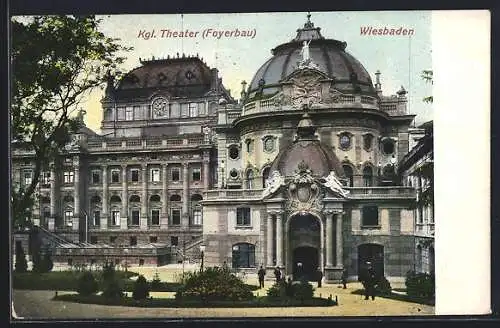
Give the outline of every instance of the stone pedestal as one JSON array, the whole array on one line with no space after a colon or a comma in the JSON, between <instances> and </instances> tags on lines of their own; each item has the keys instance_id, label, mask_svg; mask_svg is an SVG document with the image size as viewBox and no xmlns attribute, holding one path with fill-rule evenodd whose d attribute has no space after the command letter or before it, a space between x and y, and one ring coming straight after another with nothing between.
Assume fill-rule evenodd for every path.
<instances>
[{"instance_id":1,"label":"stone pedestal","mask_svg":"<svg viewBox=\"0 0 500 328\"><path fill-rule=\"evenodd\" d=\"M324 281L327 283L337 283L341 282L343 267L325 267L324 272Z\"/></svg>"}]
</instances>

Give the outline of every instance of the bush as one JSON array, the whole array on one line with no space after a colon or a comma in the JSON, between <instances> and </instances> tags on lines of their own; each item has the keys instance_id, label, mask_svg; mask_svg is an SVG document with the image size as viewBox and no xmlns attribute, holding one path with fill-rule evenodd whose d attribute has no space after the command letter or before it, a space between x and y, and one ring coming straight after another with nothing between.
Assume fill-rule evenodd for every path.
<instances>
[{"instance_id":1,"label":"bush","mask_svg":"<svg viewBox=\"0 0 500 328\"><path fill-rule=\"evenodd\" d=\"M33 267L32 271L39 273L45 273L50 272L53 268L53 262L52 260L50 251L46 251L44 255L42 257L40 249L36 249L33 253L33 257L32 261L33 263Z\"/></svg>"},{"instance_id":2,"label":"bush","mask_svg":"<svg viewBox=\"0 0 500 328\"><path fill-rule=\"evenodd\" d=\"M133 295L132 295L135 300L143 300L149 297L149 285L147 281L144 276L140 275L137 279L134 284Z\"/></svg>"},{"instance_id":3,"label":"bush","mask_svg":"<svg viewBox=\"0 0 500 328\"><path fill-rule=\"evenodd\" d=\"M158 272L156 272L151 282L151 290L156 290L160 289L162 285L159 276Z\"/></svg>"},{"instance_id":4,"label":"bush","mask_svg":"<svg viewBox=\"0 0 500 328\"><path fill-rule=\"evenodd\" d=\"M204 302L231 300L232 301L249 300L254 297L250 288L240 279L230 272L228 268L211 267L206 269L202 272L199 271L191 273L185 276L183 285L179 289L176 294L176 300L196 299L200 299Z\"/></svg>"},{"instance_id":5,"label":"bush","mask_svg":"<svg viewBox=\"0 0 500 328\"><path fill-rule=\"evenodd\" d=\"M118 280L112 279L114 280L106 281L104 289L102 295L105 298L110 299L114 299L123 297L123 293L122 289Z\"/></svg>"},{"instance_id":6,"label":"bush","mask_svg":"<svg viewBox=\"0 0 500 328\"><path fill-rule=\"evenodd\" d=\"M290 295L288 293L288 286L284 281L280 280L279 282L275 282L273 286L270 287L267 291L267 296L271 298L278 298L283 299Z\"/></svg>"},{"instance_id":7,"label":"bush","mask_svg":"<svg viewBox=\"0 0 500 328\"><path fill-rule=\"evenodd\" d=\"M408 296L412 296L421 297L428 299L433 299L435 295L435 280L434 275L426 273L417 273L413 271L408 271L405 282Z\"/></svg>"},{"instance_id":8,"label":"bush","mask_svg":"<svg viewBox=\"0 0 500 328\"><path fill-rule=\"evenodd\" d=\"M78 281L78 286L77 291L80 295L87 296L97 293L98 289L98 284L94 277L94 275L90 272L86 271L81 274L81 275Z\"/></svg>"},{"instance_id":9,"label":"bush","mask_svg":"<svg viewBox=\"0 0 500 328\"><path fill-rule=\"evenodd\" d=\"M293 299L294 298L302 301L305 300L309 300L313 298L314 293L314 289L312 285L307 281L303 280L298 284L292 285L292 289L291 290Z\"/></svg>"},{"instance_id":10,"label":"bush","mask_svg":"<svg viewBox=\"0 0 500 328\"><path fill-rule=\"evenodd\" d=\"M376 286L376 290L382 295L390 295L392 291L392 288L389 281L388 281L386 277L381 277L379 280L379 281Z\"/></svg>"},{"instance_id":11,"label":"bush","mask_svg":"<svg viewBox=\"0 0 500 328\"><path fill-rule=\"evenodd\" d=\"M307 281L304 280L299 283L292 283L290 286L287 282L282 281L275 283L272 287L268 289L267 294L268 297L273 298L287 299L287 298L304 301L312 299L314 294L314 289L312 285Z\"/></svg>"},{"instance_id":12,"label":"bush","mask_svg":"<svg viewBox=\"0 0 500 328\"><path fill-rule=\"evenodd\" d=\"M27 265L26 256L23 249L21 248L18 250L16 250L15 269L16 272L21 273L27 272Z\"/></svg>"}]
</instances>

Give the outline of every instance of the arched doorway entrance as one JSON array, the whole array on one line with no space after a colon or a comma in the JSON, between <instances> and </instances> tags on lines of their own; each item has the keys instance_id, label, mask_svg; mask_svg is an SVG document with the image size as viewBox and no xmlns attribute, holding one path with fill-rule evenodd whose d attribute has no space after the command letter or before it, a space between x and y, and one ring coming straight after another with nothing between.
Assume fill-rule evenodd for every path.
<instances>
[{"instance_id":1,"label":"arched doorway entrance","mask_svg":"<svg viewBox=\"0 0 500 328\"><path fill-rule=\"evenodd\" d=\"M294 249L293 254L293 276L295 280L300 279L303 277L309 280L315 280L314 275L319 265L319 251L317 248L308 246L302 246Z\"/></svg>"},{"instance_id":2,"label":"arched doorway entrance","mask_svg":"<svg viewBox=\"0 0 500 328\"><path fill-rule=\"evenodd\" d=\"M379 277L384 277L384 248L382 245L374 244L363 244L358 246L358 277L363 274L363 270L366 270L368 265L367 262L369 262L375 271L375 274Z\"/></svg>"},{"instance_id":3,"label":"arched doorway entrance","mask_svg":"<svg viewBox=\"0 0 500 328\"><path fill-rule=\"evenodd\" d=\"M317 268L322 266L322 258L321 253L322 247L321 233L322 229L320 220L314 215L307 213L302 213L291 216L289 220L288 233L288 241L287 272L292 274L295 280L305 277L306 279L313 280Z\"/></svg>"}]
</instances>

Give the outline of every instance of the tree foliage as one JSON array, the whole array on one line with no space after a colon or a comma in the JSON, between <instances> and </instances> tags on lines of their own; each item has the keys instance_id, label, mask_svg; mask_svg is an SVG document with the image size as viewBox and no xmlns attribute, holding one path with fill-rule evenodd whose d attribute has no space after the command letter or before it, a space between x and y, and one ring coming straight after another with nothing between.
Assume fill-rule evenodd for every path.
<instances>
[{"instance_id":1,"label":"tree foliage","mask_svg":"<svg viewBox=\"0 0 500 328\"><path fill-rule=\"evenodd\" d=\"M431 70L423 70L421 76L422 79L427 82L433 84L433 71ZM433 103L433 96L428 96L423 98L423 101L427 103Z\"/></svg>"},{"instance_id":2,"label":"tree foliage","mask_svg":"<svg viewBox=\"0 0 500 328\"><path fill-rule=\"evenodd\" d=\"M12 21L12 75L11 136L16 148L26 149L34 152L34 169L31 184L26 186L14 186L11 199L13 216L18 224L24 224L34 202L33 197L42 171L48 169L49 164L60 152L64 151L64 146L70 139L70 134L78 130L83 119L74 117L79 105L92 90L104 83L108 73L119 74L118 67L125 59L119 55L131 49L119 45L116 39L107 37L98 29L100 21L93 16L38 16Z\"/></svg>"}]
</instances>

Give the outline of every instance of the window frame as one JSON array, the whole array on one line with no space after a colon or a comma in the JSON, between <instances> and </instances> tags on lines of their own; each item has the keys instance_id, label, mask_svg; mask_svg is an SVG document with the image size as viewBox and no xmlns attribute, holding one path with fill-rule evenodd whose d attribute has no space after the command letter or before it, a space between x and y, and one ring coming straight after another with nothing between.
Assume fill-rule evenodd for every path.
<instances>
[{"instance_id":1,"label":"window frame","mask_svg":"<svg viewBox=\"0 0 500 328\"><path fill-rule=\"evenodd\" d=\"M73 223L74 211L72 208L66 208L64 211L64 223L65 227L73 227Z\"/></svg>"},{"instance_id":2,"label":"window frame","mask_svg":"<svg viewBox=\"0 0 500 328\"><path fill-rule=\"evenodd\" d=\"M198 117L199 115L199 108L198 103L194 102L190 102L188 106L189 117Z\"/></svg>"},{"instance_id":3,"label":"window frame","mask_svg":"<svg viewBox=\"0 0 500 328\"><path fill-rule=\"evenodd\" d=\"M116 209L112 209L111 212L111 225L114 226L120 226L121 221L121 217L120 210ZM117 221L117 225L116 223Z\"/></svg>"},{"instance_id":4,"label":"window frame","mask_svg":"<svg viewBox=\"0 0 500 328\"><path fill-rule=\"evenodd\" d=\"M127 121L133 121L134 119L134 107L132 106L126 106L125 109L125 116L124 120Z\"/></svg>"},{"instance_id":5,"label":"window frame","mask_svg":"<svg viewBox=\"0 0 500 328\"><path fill-rule=\"evenodd\" d=\"M160 169L158 168L151 168L150 171L150 181L154 183L162 181L161 180L161 176Z\"/></svg>"},{"instance_id":6,"label":"window frame","mask_svg":"<svg viewBox=\"0 0 500 328\"><path fill-rule=\"evenodd\" d=\"M365 204L361 209L361 227L364 228L380 228L380 210L378 206L373 204ZM372 221L374 219L372 218L367 218L368 213L364 212L367 211L372 209L372 213L376 213L376 224L373 223L375 222L367 222L368 220Z\"/></svg>"},{"instance_id":7,"label":"window frame","mask_svg":"<svg viewBox=\"0 0 500 328\"><path fill-rule=\"evenodd\" d=\"M33 171L29 169L30 170L23 170L23 181L25 186L30 186L33 180Z\"/></svg>"},{"instance_id":8,"label":"window frame","mask_svg":"<svg viewBox=\"0 0 500 328\"><path fill-rule=\"evenodd\" d=\"M111 179L110 183L120 183L120 170L118 169L112 169L110 172L110 179ZM113 180L116 180L112 178L115 176L117 177L116 181Z\"/></svg>"},{"instance_id":9,"label":"window frame","mask_svg":"<svg viewBox=\"0 0 500 328\"><path fill-rule=\"evenodd\" d=\"M237 243L232 245L231 249L232 251L231 255L232 265L233 268L257 268L256 253L256 247L254 244L243 242ZM245 246L245 249L241 250L242 246ZM242 255L247 255L243 258Z\"/></svg>"},{"instance_id":10,"label":"window frame","mask_svg":"<svg viewBox=\"0 0 500 328\"><path fill-rule=\"evenodd\" d=\"M236 226L239 227L251 227L252 223L251 216L251 208L249 207L238 207L236 210ZM247 213L249 215L244 215Z\"/></svg>"},{"instance_id":11,"label":"window frame","mask_svg":"<svg viewBox=\"0 0 500 328\"><path fill-rule=\"evenodd\" d=\"M100 226L101 211L99 209L95 209L92 214L92 220L93 226Z\"/></svg>"},{"instance_id":12,"label":"window frame","mask_svg":"<svg viewBox=\"0 0 500 328\"><path fill-rule=\"evenodd\" d=\"M192 176L192 181L197 181L197 182L201 181L201 168L199 167L194 167L193 169L192 167L192 171L191 178ZM197 175L197 179L196 177Z\"/></svg>"},{"instance_id":13,"label":"window frame","mask_svg":"<svg viewBox=\"0 0 500 328\"><path fill-rule=\"evenodd\" d=\"M151 209L151 225L158 226L160 225L160 210L158 209ZM154 222L156 215L157 217L157 223ZM156 214L157 212L157 216Z\"/></svg>"},{"instance_id":14,"label":"window frame","mask_svg":"<svg viewBox=\"0 0 500 328\"><path fill-rule=\"evenodd\" d=\"M262 140L262 147L263 151L267 153L271 153L275 151L276 149L276 137L274 136L265 136ZM271 146L269 150L267 147L268 142L269 142L271 142Z\"/></svg>"},{"instance_id":15,"label":"window frame","mask_svg":"<svg viewBox=\"0 0 500 328\"><path fill-rule=\"evenodd\" d=\"M44 171L42 174L42 180L41 178L42 184L43 185L50 185L51 179L51 172L49 171Z\"/></svg>"},{"instance_id":16,"label":"window frame","mask_svg":"<svg viewBox=\"0 0 500 328\"><path fill-rule=\"evenodd\" d=\"M140 182L140 170L136 168L132 168L131 170L130 168L130 182ZM134 179L134 174L136 174L136 179Z\"/></svg>"},{"instance_id":17,"label":"window frame","mask_svg":"<svg viewBox=\"0 0 500 328\"><path fill-rule=\"evenodd\" d=\"M140 224L140 210L136 208L132 208L130 212L130 225L133 226L139 226ZM137 222L134 222L135 221Z\"/></svg>"},{"instance_id":18,"label":"window frame","mask_svg":"<svg viewBox=\"0 0 500 328\"><path fill-rule=\"evenodd\" d=\"M91 175L91 180L92 184L100 184L101 182L101 174L100 170L92 170ZM97 177L97 181L96 182L95 177Z\"/></svg>"},{"instance_id":19,"label":"window frame","mask_svg":"<svg viewBox=\"0 0 500 328\"><path fill-rule=\"evenodd\" d=\"M179 182L181 181L180 176L180 168L178 167L174 167L172 168L171 169L171 175L170 175L172 183L173 182ZM174 173L177 175L176 179L174 179Z\"/></svg>"},{"instance_id":20,"label":"window frame","mask_svg":"<svg viewBox=\"0 0 500 328\"><path fill-rule=\"evenodd\" d=\"M352 148L353 140L353 136L351 133L347 132L341 132L338 136L338 144L339 148L343 151L347 151L351 149ZM342 141L344 137L347 138L348 142L348 144L347 146L343 145L343 143Z\"/></svg>"},{"instance_id":21,"label":"window frame","mask_svg":"<svg viewBox=\"0 0 500 328\"><path fill-rule=\"evenodd\" d=\"M176 226L177 226L181 225L182 221L182 217L181 209L177 208L172 208L171 211L171 220L170 224ZM178 216L178 223L175 223L174 218L175 220ZM174 213L178 213L178 215L174 215Z\"/></svg>"},{"instance_id":22,"label":"window frame","mask_svg":"<svg viewBox=\"0 0 500 328\"><path fill-rule=\"evenodd\" d=\"M69 184L74 183L74 171L72 170L68 170L70 171L64 171L63 174L63 183L65 184Z\"/></svg>"},{"instance_id":23,"label":"window frame","mask_svg":"<svg viewBox=\"0 0 500 328\"><path fill-rule=\"evenodd\" d=\"M200 208L194 208L193 211L193 219L192 224L197 226L201 226L203 224L203 220L202 209Z\"/></svg>"}]
</instances>

